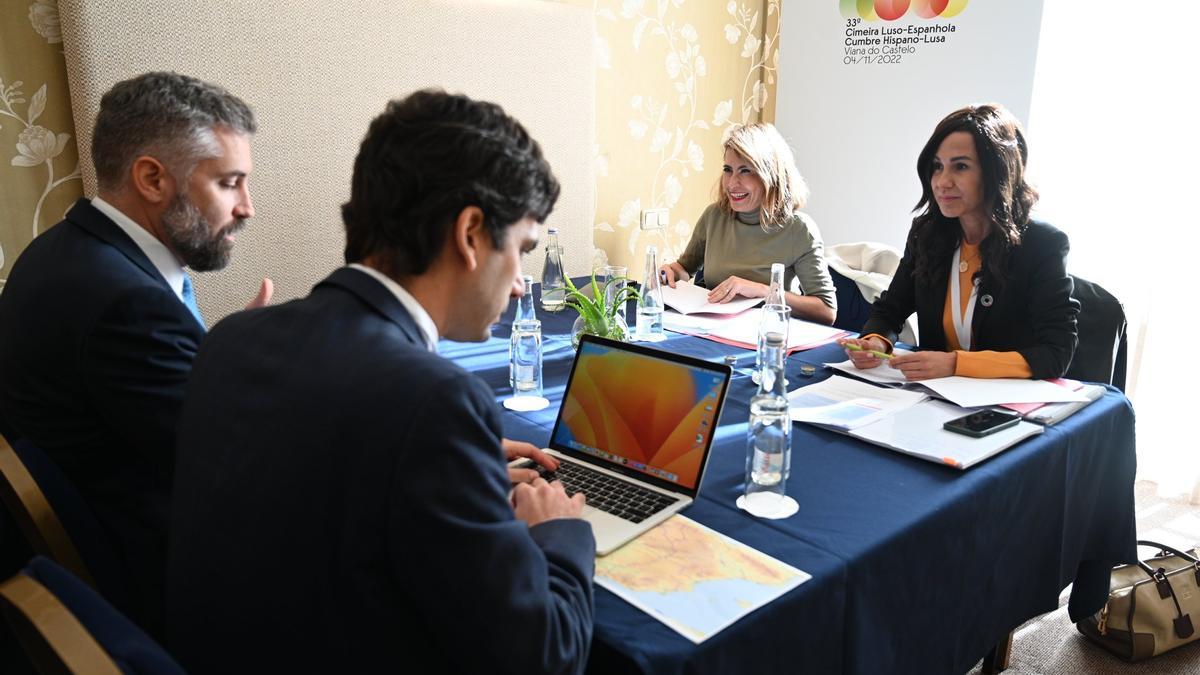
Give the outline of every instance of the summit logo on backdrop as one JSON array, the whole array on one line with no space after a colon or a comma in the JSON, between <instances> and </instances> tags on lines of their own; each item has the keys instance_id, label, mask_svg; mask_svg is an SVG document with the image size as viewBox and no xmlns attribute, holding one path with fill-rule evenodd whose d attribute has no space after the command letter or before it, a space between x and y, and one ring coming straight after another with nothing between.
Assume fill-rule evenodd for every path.
<instances>
[{"instance_id":1,"label":"summit logo on backdrop","mask_svg":"<svg viewBox=\"0 0 1200 675\"><path fill-rule=\"evenodd\" d=\"M840 12L845 19L859 19L870 22L875 21L895 21L907 15L912 15L924 19L949 18L959 15L966 7L969 0L839 0Z\"/></svg>"}]
</instances>

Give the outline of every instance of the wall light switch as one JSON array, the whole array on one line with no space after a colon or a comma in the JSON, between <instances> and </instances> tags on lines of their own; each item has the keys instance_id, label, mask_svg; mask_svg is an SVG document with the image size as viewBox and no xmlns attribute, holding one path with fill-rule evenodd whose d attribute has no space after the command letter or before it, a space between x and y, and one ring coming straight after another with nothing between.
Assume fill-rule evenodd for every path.
<instances>
[{"instance_id":1,"label":"wall light switch","mask_svg":"<svg viewBox=\"0 0 1200 675\"><path fill-rule=\"evenodd\" d=\"M642 230L646 230L665 229L669 221L667 208L657 208L655 209L646 209L641 212L641 220L640 225Z\"/></svg>"}]
</instances>

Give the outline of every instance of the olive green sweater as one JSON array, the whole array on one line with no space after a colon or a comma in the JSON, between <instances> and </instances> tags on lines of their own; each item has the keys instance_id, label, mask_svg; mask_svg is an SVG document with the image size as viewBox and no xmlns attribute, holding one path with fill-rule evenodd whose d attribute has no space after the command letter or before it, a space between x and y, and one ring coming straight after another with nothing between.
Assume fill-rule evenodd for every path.
<instances>
[{"instance_id":1,"label":"olive green sweater","mask_svg":"<svg viewBox=\"0 0 1200 675\"><path fill-rule=\"evenodd\" d=\"M688 245L677 261L691 275L703 264L705 286L711 289L731 275L763 284L770 283L770 268L773 263L783 263L785 267L785 288L790 291L820 298L825 304L836 311L835 289L823 256L823 242L817 226L809 216L800 212L781 225L772 226L765 230L760 226L757 214L725 214L713 203L703 213L697 222Z\"/></svg>"}]
</instances>

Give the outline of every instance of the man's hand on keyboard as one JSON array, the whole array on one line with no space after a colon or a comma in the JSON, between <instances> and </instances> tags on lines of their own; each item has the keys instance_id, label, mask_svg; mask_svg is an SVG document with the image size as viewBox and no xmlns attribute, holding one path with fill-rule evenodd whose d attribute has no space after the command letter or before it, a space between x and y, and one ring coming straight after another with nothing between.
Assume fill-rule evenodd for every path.
<instances>
[{"instance_id":1,"label":"man's hand on keyboard","mask_svg":"<svg viewBox=\"0 0 1200 675\"><path fill-rule=\"evenodd\" d=\"M506 439L502 439L502 447L509 462L522 458L526 458L551 471L555 470L558 466L557 460L543 452L538 448L530 443ZM508 471L511 484L526 483L531 481L539 475L538 471L533 468L521 468L509 467Z\"/></svg>"},{"instance_id":2,"label":"man's hand on keyboard","mask_svg":"<svg viewBox=\"0 0 1200 675\"><path fill-rule=\"evenodd\" d=\"M513 506L516 517L531 527L543 522L559 518L579 518L586 500L581 492L569 498L560 482L547 483L544 479L538 477L527 483L521 483L514 488L512 495Z\"/></svg>"}]
</instances>

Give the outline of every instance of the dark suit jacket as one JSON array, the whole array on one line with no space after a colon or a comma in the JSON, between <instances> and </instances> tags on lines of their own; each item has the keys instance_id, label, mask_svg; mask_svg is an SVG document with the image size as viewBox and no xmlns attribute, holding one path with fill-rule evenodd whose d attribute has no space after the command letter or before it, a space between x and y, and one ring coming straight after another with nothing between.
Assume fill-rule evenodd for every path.
<instances>
[{"instance_id":1,"label":"dark suit jacket","mask_svg":"<svg viewBox=\"0 0 1200 675\"><path fill-rule=\"evenodd\" d=\"M1072 281L1066 270L1066 258L1069 248L1068 236L1046 223L1031 221L1022 235L1022 243L1009 255L1007 283L1002 288L989 286L983 281L979 288L972 324L972 350L1018 351L1027 361L1034 379L1061 377L1070 363L1077 341L1076 325L1079 303L1071 297ZM914 279L910 250L913 245L911 231L908 245L889 288L872 306L871 315L862 330L863 334L876 333L894 342L904 320L916 310L921 348L946 351L947 343L942 323L947 295L950 258L935 271L933 284L920 283ZM992 299L990 306L985 304L985 296Z\"/></svg>"},{"instance_id":2,"label":"dark suit jacket","mask_svg":"<svg viewBox=\"0 0 1200 675\"><path fill-rule=\"evenodd\" d=\"M173 652L192 673L333 672L568 672L582 670L592 634L594 542L590 528L582 519L555 520L530 528L515 518L509 503L499 413L491 391L476 377L426 349L414 321L385 286L359 270L343 268L316 286L309 298L233 315L216 325L205 340L192 373L181 420L168 574L168 643Z\"/></svg>"},{"instance_id":3,"label":"dark suit jacket","mask_svg":"<svg viewBox=\"0 0 1200 675\"><path fill-rule=\"evenodd\" d=\"M0 410L17 435L27 437L47 454L76 485L112 539L127 568L126 580L138 606L120 608L153 633L160 634L168 504L173 466L175 429L187 375L204 331L142 251L115 223L81 198L62 221L36 238L16 261L0 300Z\"/></svg>"}]
</instances>

